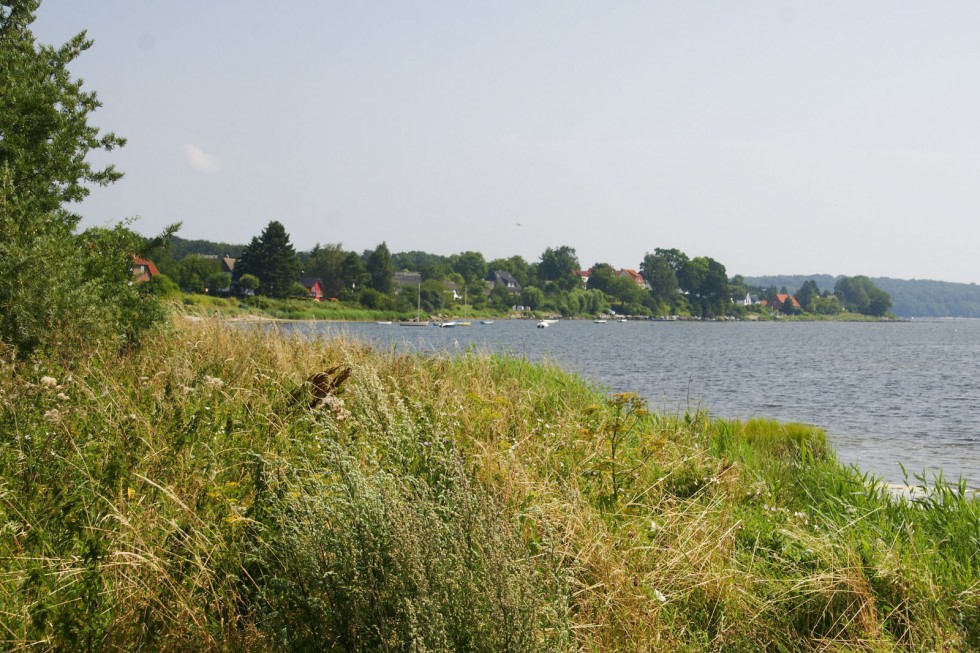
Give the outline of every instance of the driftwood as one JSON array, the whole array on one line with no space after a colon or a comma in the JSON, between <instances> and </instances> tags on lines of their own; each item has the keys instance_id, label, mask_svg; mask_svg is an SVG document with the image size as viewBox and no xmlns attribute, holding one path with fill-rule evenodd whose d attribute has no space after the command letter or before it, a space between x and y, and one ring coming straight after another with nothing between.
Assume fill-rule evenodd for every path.
<instances>
[{"instance_id":1,"label":"driftwood","mask_svg":"<svg viewBox=\"0 0 980 653\"><path fill-rule=\"evenodd\" d=\"M313 409L320 405L328 396L332 395L336 396L342 385L352 374L351 368L339 365L317 373L311 376L292 392L290 399L290 405L295 406L305 404L307 408Z\"/></svg>"}]
</instances>

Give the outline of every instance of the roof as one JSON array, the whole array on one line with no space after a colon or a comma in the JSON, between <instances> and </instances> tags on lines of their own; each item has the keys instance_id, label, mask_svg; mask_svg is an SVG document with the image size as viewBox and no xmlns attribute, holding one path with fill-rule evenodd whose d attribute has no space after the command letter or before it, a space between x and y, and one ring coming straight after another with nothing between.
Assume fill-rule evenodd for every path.
<instances>
[{"instance_id":1,"label":"roof","mask_svg":"<svg viewBox=\"0 0 980 653\"><path fill-rule=\"evenodd\" d=\"M641 274L637 271L633 269L621 269L618 274L621 276L626 276L632 279L636 283L641 285L645 284L645 280Z\"/></svg>"},{"instance_id":2,"label":"roof","mask_svg":"<svg viewBox=\"0 0 980 653\"><path fill-rule=\"evenodd\" d=\"M322 288L322 283L321 279L313 277L305 277L300 279L300 284L308 289L312 289L315 285L320 284Z\"/></svg>"},{"instance_id":3,"label":"roof","mask_svg":"<svg viewBox=\"0 0 980 653\"><path fill-rule=\"evenodd\" d=\"M160 274L154 263L150 260L142 257L134 257L133 262L132 271L136 281L149 281L151 278Z\"/></svg>"},{"instance_id":4,"label":"roof","mask_svg":"<svg viewBox=\"0 0 980 653\"><path fill-rule=\"evenodd\" d=\"M508 272L500 270L497 270L490 273L488 280L495 286L499 285L512 290L521 290L521 284Z\"/></svg>"},{"instance_id":5,"label":"roof","mask_svg":"<svg viewBox=\"0 0 980 653\"><path fill-rule=\"evenodd\" d=\"M801 308L801 306L793 295L785 294L777 294L775 298L774 305L777 309L781 308L785 304L789 302L792 307L797 309Z\"/></svg>"},{"instance_id":6,"label":"roof","mask_svg":"<svg viewBox=\"0 0 980 653\"><path fill-rule=\"evenodd\" d=\"M414 271L401 271L399 272L395 272L393 276L394 283L397 285L410 285L414 286L420 284L421 280L421 273Z\"/></svg>"}]
</instances>

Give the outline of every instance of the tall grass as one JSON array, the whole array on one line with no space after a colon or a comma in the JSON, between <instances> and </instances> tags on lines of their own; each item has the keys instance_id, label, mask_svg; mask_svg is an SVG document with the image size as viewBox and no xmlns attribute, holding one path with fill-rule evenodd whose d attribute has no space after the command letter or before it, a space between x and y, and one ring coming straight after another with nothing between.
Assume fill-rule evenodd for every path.
<instances>
[{"instance_id":1,"label":"tall grass","mask_svg":"<svg viewBox=\"0 0 980 653\"><path fill-rule=\"evenodd\" d=\"M0 366L0 640L10 650L647 651L963 650L980 647L980 508L964 487L938 480L905 497L835 461L821 430L754 419L745 423L711 419L701 410L678 416L651 412L639 396L610 395L552 366L471 351L449 357L380 352L346 339L309 341L205 320L176 326L135 352L89 359L69 370L44 361Z\"/></svg>"}]
</instances>

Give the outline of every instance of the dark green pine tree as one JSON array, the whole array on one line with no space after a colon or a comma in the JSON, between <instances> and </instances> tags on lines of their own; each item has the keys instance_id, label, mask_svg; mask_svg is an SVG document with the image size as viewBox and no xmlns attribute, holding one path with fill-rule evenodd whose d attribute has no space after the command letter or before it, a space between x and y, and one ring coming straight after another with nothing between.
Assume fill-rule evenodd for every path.
<instances>
[{"instance_id":1,"label":"dark green pine tree","mask_svg":"<svg viewBox=\"0 0 980 653\"><path fill-rule=\"evenodd\" d=\"M300 271L300 261L283 225L277 221L271 221L259 236L254 237L244 251L235 268L237 279L246 274L252 274L259 279L258 294L279 298L287 297L299 279Z\"/></svg>"},{"instance_id":2,"label":"dark green pine tree","mask_svg":"<svg viewBox=\"0 0 980 653\"><path fill-rule=\"evenodd\" d=\"M394 287L394 272L392 256L385 242L382 242L376 249L371 252L367 259L366 265L368 273L370 274L370 284L372 288L382 293L388 294L391 293Z\"/></svg>"}]
</instances>

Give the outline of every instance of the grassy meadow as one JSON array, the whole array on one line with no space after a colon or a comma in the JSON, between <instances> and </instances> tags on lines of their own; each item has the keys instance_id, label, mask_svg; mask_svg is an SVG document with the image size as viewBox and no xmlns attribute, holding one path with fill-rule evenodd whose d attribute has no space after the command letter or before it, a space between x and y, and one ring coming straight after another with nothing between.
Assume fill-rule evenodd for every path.
<instances>
[{"instance_id":1,"label":"grassy meadow","mask_svg":"<svg viewBox=\"0 0 980 653\"><path fill-rule=\"evenodd\" d=\"M657 414L634 394L609 394L552 366L472 351L451 356L420 356L339 339L309 341L216 320L177 320L129 354L94 355L69 365L53 360L0 363L0 636L3 650L174 651L948 651L980 649L980 505L962 486L937 483L911 500L836 462L821 430L804 425L710 419L707 413Z\"/></svg>"}]
</instances>

